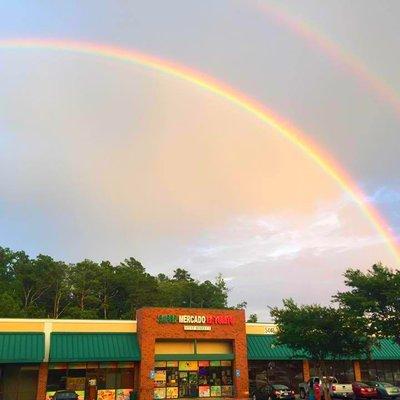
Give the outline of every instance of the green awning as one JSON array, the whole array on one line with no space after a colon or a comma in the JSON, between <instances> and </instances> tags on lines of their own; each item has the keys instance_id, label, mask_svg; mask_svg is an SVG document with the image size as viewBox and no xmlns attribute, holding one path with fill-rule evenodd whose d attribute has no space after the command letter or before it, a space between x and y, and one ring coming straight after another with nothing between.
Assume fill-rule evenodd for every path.
<instances>
[{"instance_id":1,"label":"green awning","mask_svg":"<svg viewBox=\"0 0 400 400\"><path fill-rule=\"evenodd\" d=\"M287 346L275 344L275 335L258 335L255 334L251 335L247 335L247 340L248 360L289 360L294 359L301 360L303 357L296 356L294 351Z\"/></svg>"},{"instance_id":2,"label":"green awning","mask_svg":"<svg viewBox=\"0 0 400 400\"><path fill-rule=\"evenodd\" d=\"M136 334L130 333L51 333L50 362L78 362L101 361L140 361L140 353Z\"/></svg>"},{"instance_id":3,"label":"green awning","mask_svg":"<svg viewBox=\"0 0 400 400\"><path fill-rule=\"evenodd\" d=\"M287 346L279 346L274 344L275 340L275 335L247 335L248 360L296 360L307 359L307 356L302 356L296 353ZM400 360L400 346L393 341L388 339L380 340L380 344L372 349L371 358L373 360ZM348 356L347 360L357 359L357 357Z\"/></svg>"},{"instance_id":4,"label":"green awning","mask_svg":"<svg viewBox=\"0 0 400 400\"><path fill-rule=\"evenodd\" d=\"M0 335L0 363L35 363L42 362L44 358L44 334L35 332L20 332L16 333L12 332L2 332Z\"/></svg>"},{"instance_id":5,"label":"green awning","mask_svg":"<svg viewBox=\"0 0 400 400\"><path fill-rule=\"evenodd\" d=\"M381 340L379 346L374 347L372 350L371 359L374 360L400 360L400 346L393 341L388 339L383 339L385 340Z\"/></svg>"}]
</instances>

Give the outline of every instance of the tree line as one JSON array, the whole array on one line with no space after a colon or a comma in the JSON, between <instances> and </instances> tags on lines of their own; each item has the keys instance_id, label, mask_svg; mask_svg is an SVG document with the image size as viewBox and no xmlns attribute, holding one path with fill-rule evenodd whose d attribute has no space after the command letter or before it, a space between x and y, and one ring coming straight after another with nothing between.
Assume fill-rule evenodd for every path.
<instances>
[{"instance_id":1,"label":"tree line","mask_svg":"<svg viewBox=\"0 0 400 400\"><path fill-rule=\"evenodd\" d=\"M182 268L175 269L171 277L165 274L151 275L139 261L131 257L114 266L110 261L96 262L88 259L75 263L68 263L56 260L47 255L40 254L33 259L23 251L14 251L8 248L0 247L0 317L96 319L133 319L138 309L145 306L223 308L228 308L228 288L221 274L213 281L200 281L193 279L188 271Z\"/></svg>"}]
</instances>

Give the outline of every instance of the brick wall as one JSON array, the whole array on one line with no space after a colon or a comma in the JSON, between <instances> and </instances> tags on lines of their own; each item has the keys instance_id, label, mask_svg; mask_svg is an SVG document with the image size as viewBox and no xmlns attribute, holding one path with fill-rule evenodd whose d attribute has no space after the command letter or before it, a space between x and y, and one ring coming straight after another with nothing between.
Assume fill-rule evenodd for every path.
<instances>
[{"instance_id":1,"label":"brick wall","mask_svg":"<svg viewBox=\"0 0 400 400\"><path fill-rule=\"evenodd\" d=\"M233 364L234 376L235 398L242 398L248 397L248 380L247 347L246 335L245 314L243 310L223 310L193 309L177 308L173 309L159 308L142 308L137 313L138 339L141 352L141 359L139 375L139 396L140 400L151 400L153 396L154 383L150 376L151 371L154 369L155 353L155 343L156 339L194 339L231 340L233 344L234 360ZM184 324L178 323L158 323L156 318L160 315L189 315L187 314L198 316L206 315L215 316L225 316L233 318L233 324L223 325L215 324L211 325L211 331L184 331ZM239 372L237 377L236 371Z\"/></svg>"},{"instance_id":2,"label":"brick wall","mask_svg":"<svg viewBox=\"0 0 400 400\"><path fill-rule=\"evenodd\" d=\"M37 392L36 396L36 400L45 400L46 396L47 379L48 373L48 364L46 363L41 363L39 367L38 380Z\"/></svg>"}]
</instances>

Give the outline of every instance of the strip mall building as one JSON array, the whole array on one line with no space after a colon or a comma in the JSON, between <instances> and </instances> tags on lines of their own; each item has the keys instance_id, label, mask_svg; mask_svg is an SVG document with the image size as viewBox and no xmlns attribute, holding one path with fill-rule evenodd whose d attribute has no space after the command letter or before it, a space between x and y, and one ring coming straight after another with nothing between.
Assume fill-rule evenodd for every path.
<instances>
[{"instance_id":1,"label":"strip mall building","mask_svg":"<svg viewBox=\"0 0 400 400\"><path fill-rule=\"evenodd\" d=\"M138 311L136 321L0 319L0 400L43 400L50 398L55 391L65 389L74 389L82 400L129 400L131 392L138 395L140 400L208 397L213 398L247 398L251 389L269 382L282 383L297 388L298 384L314 373L314 363L310 360L297 359L288 347L274 345L275 328L272 324L245 323L244 311L229 310L144 308ZM348 360L327 362L332 373L342 381L379 378L384 381L400 384L400 347L389 341L384 341L379 348L374 350L372 360Z\"/></svg>"}]
</instances>

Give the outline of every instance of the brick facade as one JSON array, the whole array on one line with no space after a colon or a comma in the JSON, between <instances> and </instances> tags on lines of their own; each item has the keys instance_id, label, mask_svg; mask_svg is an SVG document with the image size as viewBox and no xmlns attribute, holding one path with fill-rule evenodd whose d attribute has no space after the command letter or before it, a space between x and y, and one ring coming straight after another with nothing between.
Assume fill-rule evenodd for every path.
<instances>
[{"instance_id":1,"label":"brick facade","mask_svg":"<svg viewBox=\"0 0 400 400\"><path fill-rule=\"evenodd\" d=\"M234 389L236 398L244 398L248 397L248 379L247 348L245 314L243 310L223 310L193 309L177 308L173 309L157 308L142 308L137 313L138 339L141 352L141 358L139 376L139 396L140 400L149 400L153 399L153 395L154 383L150 375L152 370L154 370L155 354L155 345L156 339L167 339L228 340L232 341L234 357L233 365L234 375ZM213 317L221 316L225 317L232 318L232 324L221 325L215 324L211 324L211 331L185 331L182 323L158 323L157 318L161 315L187 315L200 316L206 315Z\"/></svg>"}]
</instances>

